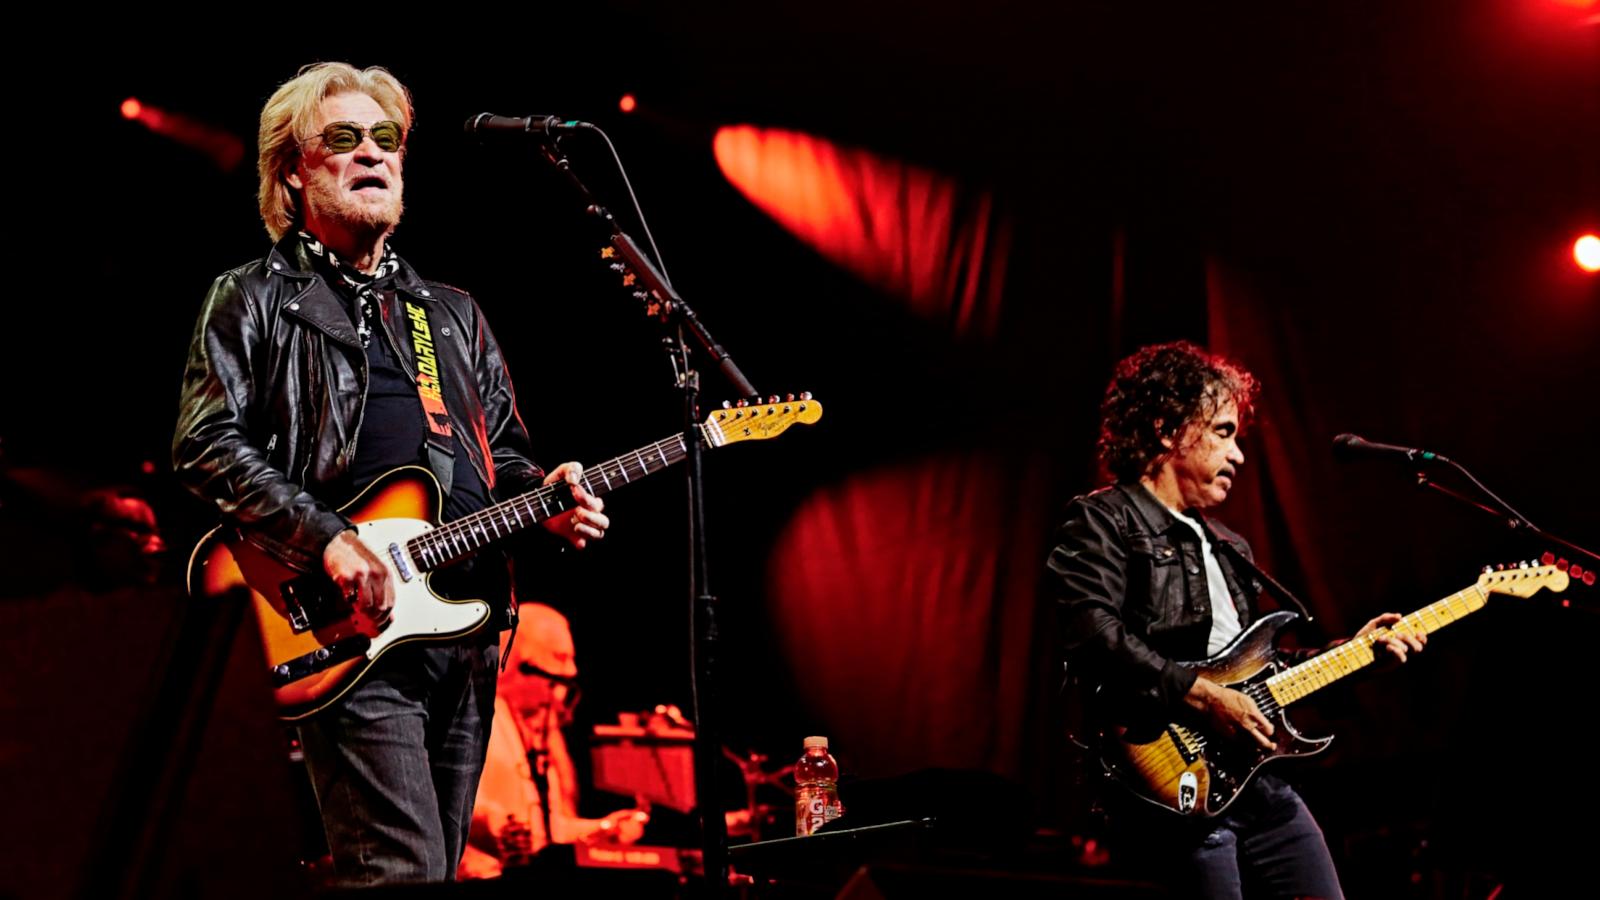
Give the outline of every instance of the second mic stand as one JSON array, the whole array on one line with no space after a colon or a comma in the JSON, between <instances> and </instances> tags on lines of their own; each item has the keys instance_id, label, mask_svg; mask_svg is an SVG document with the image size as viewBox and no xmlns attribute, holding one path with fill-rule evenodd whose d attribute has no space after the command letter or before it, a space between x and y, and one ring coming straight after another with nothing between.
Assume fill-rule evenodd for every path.
<instances>
[{"instance_id":1,"label":"second mic stand","mask_svg":"<svg viewBox=\"0 0 1600 900\"><path fill-rule=\"evenodd\" d=\"M1430 489L1500 519L1510 529L1530 533L1584 555L1600 564L1600 555L1572 542L1539 528L1483 484L1462 465L1448 458L1435 454L1433 460L1447 465L1463 475L1487 497L1493 506L1468 496L1431 478L1427 471L1419 466L1416 475L1418 487Z\"/></svg>"}]
</instances>

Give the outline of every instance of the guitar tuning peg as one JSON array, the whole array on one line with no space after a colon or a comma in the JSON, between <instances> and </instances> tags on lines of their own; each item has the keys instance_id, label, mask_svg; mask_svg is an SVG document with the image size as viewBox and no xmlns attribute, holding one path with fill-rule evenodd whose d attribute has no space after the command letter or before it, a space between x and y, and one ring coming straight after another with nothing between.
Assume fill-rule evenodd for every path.
<instances>
[{"instance_id":1,"label":"guitar tuning peg","mask_svg":"<svg viewBox=\"0 0 1600 900\"><path fill-rule=\"evenodd\" d=\"M780 399L778 395L769 395L766 401L770 404L774 404L779 403Z\"/></svg>"},{"instance_id":2,"label":"guitar tuning peg","mask_svg":"<svg viewBox=\"0 0 1600 900\"><path fill-rule=\"evenodd\" d=\"M730 401L724 400L721 405L721 409L730 409L732 405Z\"/></svg>"},{"instance_id":3,"label":"guitar tuning peg","mask_svg":"<svg viewBox=\"0 0 1600 900\"><path fill-rule=\"evenodd\" d=\"M1496 571L1503 571L1507 568L1504 563L1496 564Z\"/></svg>"},{"instance_id":4,"label":"guitar tuning peg","mask_svg":"<svg viewBox=\"0 0 1600 900\"><path fill-rule=\"evenodd\" d=\"M800 399L808 401L814 398L810 391L800 393Z\"/></svg>"},{"instance_id":5,"label":"guitar tuning peg","mask_svg":"<svg viewBox=\"0 0 1600 900\"><path fill-rule=\"evenodd\" d=\"M785 401L791 403L795 401L795 394L790 393L785 396Z\"/></svg>"},{"instance_id":6,"label":"guitar tuning peg","mask_svg":"<svg viewBox=\"0 0 1600 900\"><path fill-rule=\"evenodd\" d=\"M1487 574L1492 574L1494 570L1492 566L1488 565L1484 565L1482 569L1482 574L1489 575Z\"/></svg>"},{"instance_id":7,"label":"guitar tuning peg","mask_svg":"<svg viewBox=\"0 0 1600 900\"><path fill-rule=\"evenodd\" d=\"M749 401L746 399L739 399L735 404L736 407L741 409L749 406Z\"/></svg>"},{"instance_id":8,"label":"guitar tuning peg","mask_svg":"<svg viewBox=\"0 0 1600 900\"><path fill-rule=\"evenodd\" d=\"M1520 569L1526 569L1531 568L1530 562L1526 560L1520 562Z\"/></svg>"}]
</instances>

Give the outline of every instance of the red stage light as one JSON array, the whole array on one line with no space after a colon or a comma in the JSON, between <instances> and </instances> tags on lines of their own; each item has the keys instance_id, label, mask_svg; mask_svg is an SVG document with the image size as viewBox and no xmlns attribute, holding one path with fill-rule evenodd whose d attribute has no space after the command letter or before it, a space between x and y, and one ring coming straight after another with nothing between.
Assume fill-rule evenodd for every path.
<instances>
[{"instance_id":1,"label":"red stage light","mask_svg":"<svg viewBox=\"0 0 1600 900\"><path fill-rule=\"evenodd\" d=\"M637 107L637 101L633 94L629 93L623 95L619 101L619 108L624 113L632 113Z\"/></svg>"},{"instance_id":2,"label":"red stage light","mask_svg":"<svg viewBox=\"0 0 1600 900\"><path fill-rule=\"evenodd\" d=\"M1573 257L1579 267L1590 273L1600 272L1600 236L1593 234L1585 234L1577 239L1573 246Z\"/></svg>"},{"instance_id":3,"label":"red stage light","mask_svg":"<svg viewBox=\"0 0 1600 900\"><path fill-rule=\"evenodd\" d=\"M142 104L135 98L131 97L122 102L120 109L123 116L130 120L138 118L142 110Z\"/></svg>"}]
</instances>

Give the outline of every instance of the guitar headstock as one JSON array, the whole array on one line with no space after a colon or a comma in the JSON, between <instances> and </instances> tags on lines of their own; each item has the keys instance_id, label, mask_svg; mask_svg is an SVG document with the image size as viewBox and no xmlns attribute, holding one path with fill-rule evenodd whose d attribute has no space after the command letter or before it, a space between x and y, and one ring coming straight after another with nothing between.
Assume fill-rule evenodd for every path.
<instances>
[{"instance_id":1,"label":"guitar headstock","mask_svg":"<svg viewBox=\"0 0 1600 900\"><path fill-rule=\"evenodd\" d=\"M740 401L736 404L724 403L723 408L712 413L705 421L704 427L707 438L714 447L746 440L762 440L775 437L795 424L814 425L822 416L822 405L807 392L798 396L791 394L781 399L775 394L763 402Z\"/></svg>"},{"instance_id":2,"label":"guitar headstock","mask_svg":"<svg viewBox=\"0 0 1600 900\"><path fill-rule=\"evenodd\" d=\"M1526 561L1495 567L1486 567L1478 579L1477 585L1481 591L1520 597L1529 597L1543 589L1559 592L1564 591L1572 579L1582 580L1587 575L1589 585L1594 583L1594 572L1584 572L1580 567L1567 565L1567 560L1561 560L1559 566L1550 554L1546 554L1538 566Z\"/></svg>"}]
</instances>

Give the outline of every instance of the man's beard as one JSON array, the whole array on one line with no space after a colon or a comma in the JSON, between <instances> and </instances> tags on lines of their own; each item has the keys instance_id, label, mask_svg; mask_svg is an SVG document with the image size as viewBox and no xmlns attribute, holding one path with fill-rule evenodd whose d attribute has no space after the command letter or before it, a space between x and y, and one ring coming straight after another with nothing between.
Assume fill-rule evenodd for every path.
<instances>
[{"instance_id":1,"label":"man's beard","mask_svg":"<svg viewBox=\"0 0 1600 900\"><path fill-rule=\"evenodd\" d=\"M307 184L305 200L309 209L315 209L318 217L358 238L368 238L388 234L396 227L403 213L403 190L400 184L391 185L386 203L372 204L359 201L338 188L331 189L324 182L312 181Z\"/></svg>"}]
</instances>

